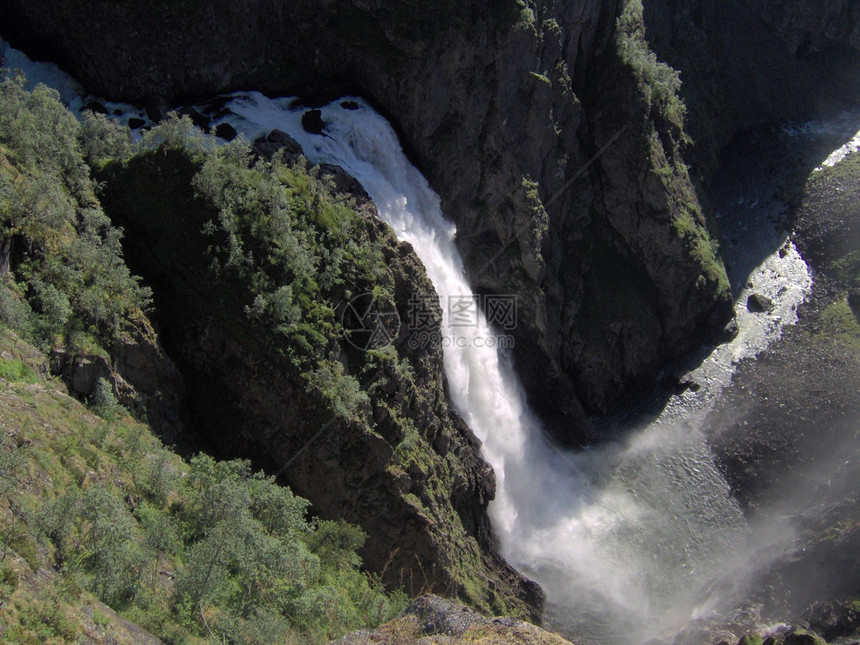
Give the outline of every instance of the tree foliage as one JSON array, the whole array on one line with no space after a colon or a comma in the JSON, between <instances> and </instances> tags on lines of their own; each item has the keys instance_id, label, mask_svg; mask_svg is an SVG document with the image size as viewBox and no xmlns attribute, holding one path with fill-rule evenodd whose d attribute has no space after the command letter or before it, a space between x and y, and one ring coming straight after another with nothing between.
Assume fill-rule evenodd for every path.
<instances>
[{"instance_id":1,"label":"tree foliage","mask_svg":"<svg viewBox=\"0 0 860 645\"><path fill-rule=\"evenodd\" d=\"M150 293L129 271L122 258L121 231L113 226L100 208L81 144L84 129L59 100L58 93L41 85L28 93L20 76L0 81L0 268L0 319L45 349L64 344L74 346L76 338L93 338L105 348L122 334L134 312L149 305Z\"/></svg>"}]
</instances>

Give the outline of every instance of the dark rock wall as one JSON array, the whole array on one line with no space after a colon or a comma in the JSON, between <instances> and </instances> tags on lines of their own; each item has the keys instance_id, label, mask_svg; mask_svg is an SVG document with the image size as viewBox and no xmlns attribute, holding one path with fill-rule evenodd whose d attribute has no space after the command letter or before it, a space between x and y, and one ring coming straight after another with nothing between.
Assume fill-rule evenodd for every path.
<instances>
[{"instance_id":1,"label":"dark rock wall","mask_svg":"<svg viewBox=\"0 0 860 645\"><path fill-rule=\"evenodd\" d=\"M637 82L618 68L614 34L619 1L521 3L516 1L451 3L365 1L310 3L249 0L240 3L164 2L128 3L2 0L5 35L24 48L55 57L98 94L135 101L197 96L249 86L269 92L358 92L371 98L396 123L411 154L441 195L446 214L458 224L460 246L474 287L479 291L517 294L520 303L515 355L532 400L559 433L570 441L589 438L583 412L603 412L633 387L646 384L661 367L727 319L727 293L669 227L690 198L655 181L655 162L646 154L654 136L664 131ZM604 155L583 172L586 162L617 134ZM675 183L689 187L688 178L678 175ZM693 196L692 210L701 213L698 197Z\"/></svg>"},{"instance_id":2,"label":"dark rock wall","mask_svg":"<svg viewBox=\"0 0 860 645\"><path fill-rule=\"evenodd\" d=\"M660 368L722 325L729 314L727 292L670 228L688 203L703 227L707 206L682 172L660 183L654 173L663 169L647 151L656 134L670 157L665 128L636 81L618 65L613 32L623 3L614 0L469 3L368 0L287 3L265 0L234 2L146 2L130 3L2 0L4 34L21 47L59 60L95 92L132 101L174 100L242 88L330 95L354 91L369 97L396 123L411 154L442 197L446 214L458 224L459 241L473 285L478 291L516 294L520 302L515 355L532 401L559 434L573 441L589 438L583 412L604 412L634 387L647 385ZM785 118L812 110L826 88L840 87L858 50L858 5L847 0L824 7L802 0L709 3L698 0L649 0L644 8L648 42L662 57L682 71L694 145L682 153L706 177L720 148L738 129L772 118ZM584 164L616 135L604 154L583 173Z\"/></svg>"},{"instance_id":3,"label":"dark rock wall","mask_svg":"<svg viewBox=\"0 0 860 645\"><path fill-rule=\"evenodd\" d=\"M731 0L715 3L702 0L647 0L645 15L649 42L661 59L681 70L684 83L682 94L690 110L689 131L696 143L695 162L706 173L715 170L717 152L739 131L759 124L807 117L821 111L860 101L860 5L850 0L838 0L822 3L809 0Z\"/></svg>"}]
</instances>

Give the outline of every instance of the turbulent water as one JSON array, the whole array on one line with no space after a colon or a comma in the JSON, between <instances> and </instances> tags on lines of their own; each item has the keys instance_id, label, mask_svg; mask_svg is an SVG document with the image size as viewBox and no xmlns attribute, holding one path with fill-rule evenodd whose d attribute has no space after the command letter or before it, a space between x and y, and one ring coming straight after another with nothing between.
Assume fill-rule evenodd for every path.
<instances>
[{"instance_id":1,"label":"turbulent water","mask_svg":"<svg viewBox=\"0 0 860 645\"><path fill-rule=\"evenodd\" d=\"M771 297L776 306L769 312L754 314L738 306L738 338L713 350L691 374L701 388L672 397L658 418L644 427L630 429L624 440L579 452L564 452L547 442L506 356L495 348L501 330L491 329L480 313L465 327L457 325L452 303L468 302L472 297L454 241L455 227L442 216L439 199L419 172L408 162L390 125L358 98L358 109L346 109L338 102L321 109L326 128L324 136L308 134L301 127L302 110L291 110L289 99L269 99L258 93L234 94L227 106L233 113L224 118L249 140L278 127L298 140L311 162L339 164L362 184L398 237L413 244L440 296L445 318L440 339L453 404L483 442L482 453L495 470L498 486L489 512L504 557L537 582L547 591L549 623L582 643L636 643L680 629L689 619L719 608L728 587L719 580L749 567L753 544L743 517L718 471L698 426L732 376L735 363L764 349L795 317L795 310L812 284L805 264L791 244L767 237L763 263L745 268L744 286L736 293L741 304L752 291ZM79 88L52 68L29 69L63 90L65 99L76 107L84 103ZM109 105L121 121L141 113L130 106ZM15 57L15 65L27 69L27 60Z\"/></svg>"},{"instance_id":2,"label":"turbulent water","mask_svg":"<svg viewBox=\"0 0 860 645\"><path fill-rule=\"evenodd\" d=\"M747 527L697 426L722 388L729 382L734 363L763 349L793 317L811 283L804 262L790 244L771 256L750 276L751 289L772 298L777 306L769 314L740 311L738 339L715 350L692 375L702 388L673 398L657 421L631 433L626 441L576 453L562 451L547 442L534 414L528 409L522 389L507 359L488 341L500 332L490 328L482 316L472 328L453 327L451 304L472 297L454 241L455 228L441 214L439 200L419 172L408 162L390 125L357 98L358 110L348 110L336 102L322 109L325 136L308 134L301 127L302 110L290 110L290 99L271 100L257 93L236 95L228 107L234 114L226 119L250 140L277 127L296 138L312 162L338 164L359 180L400 239L411 242L439 293L445 317L443 333L445 367L454 405L483 442L483 455L495 470L499 488L489 511L502 553L515 566L538 581L547 592L551 623L582 642L631 643L676 630L692 617L716 607L722 598L706 592L720 576L743 562L736 557L747 550Z\"/></svg>"}]
</instances>

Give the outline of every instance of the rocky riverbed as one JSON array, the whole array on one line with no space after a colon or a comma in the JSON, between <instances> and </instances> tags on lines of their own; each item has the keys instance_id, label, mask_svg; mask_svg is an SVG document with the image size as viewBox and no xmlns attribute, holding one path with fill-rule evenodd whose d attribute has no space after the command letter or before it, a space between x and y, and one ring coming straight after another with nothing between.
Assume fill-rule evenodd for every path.
<instances>
[{"instance_id":1,"label":"rocky riverbed","mask_svg":"<svg viewBox=\"0 0 860 645\"><path fill-rule=\"evenodd\" d=\"M811 295L798 311L798 322L756 359L741 362L734 379L707 420L707 431L720 468L751 523L755 568L737 574L732 582L745 600L735 628L781 620L812 628L828 639L857 638L860 625L855 598L860 588L860 513L857 484L860 479L860 398L860 328L856 295L860 280L860 156L856 152L837 165L814 171L799 191L791 189L792 179L822 161L821 136L790 164L780 164L785 174L776 180L783 186L780 197L791 202L780 223L790 228L792 239L812 269L815 283ZM784 129L789 139L815 134Z\"/></svg>"}]
</instances>

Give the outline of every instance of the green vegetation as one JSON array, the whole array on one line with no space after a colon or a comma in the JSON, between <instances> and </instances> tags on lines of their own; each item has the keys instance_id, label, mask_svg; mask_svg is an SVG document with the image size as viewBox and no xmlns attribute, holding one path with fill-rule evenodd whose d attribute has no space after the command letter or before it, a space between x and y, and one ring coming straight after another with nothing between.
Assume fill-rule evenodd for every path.
<instances>
[{"instance_id":1,"label":"green vegetation","mask_svg":"<svg viewBox=\"0 0 860 645\"><path fill-rule=\"evenodd\" d=\"M133 142L128 130L98 115L84 115L80 125L45 87L28 94L18 78L0 85L0 340L11 348L1 367L9 399L0 408L0 424L10 438L2 454L23 455L26 484L0 500L0 533L10 527L3 544L10 554L0 587L8 590L5 638L20 642L66 639L114 620L101 601L171 643L212 637L229 642L315 642L388 619L403 604L401 592L384 592L378 580L362 571L356 553L365 538L354 526L306 519L306 503L239 461L220 463L203 456L186 463L168 451L118 403L111 379L98 380L84 407L59 392L60 383L41 380L55 356L97 356L112 366L124 341L150 326L148 314L165 327L207 317L257 365L268 364L301 396L290 403L306 417L282 431L285 442L307 436L334 414L339 428L357 438L354 449L370 436L380 456L379 478L395 475L408 491L391 490L392 515L430 520L441 562L424 563L395 549L387 581L415 593L433 590L455 595L488 612L508 613L522 610L502 587L491 590L493 570L454 506L463 491L463 469L470 456L451 424L436 366L412 363L391 346L365 353L346 347L336 307L365 292L396 306L394 264L402 262L393 233L373 221L352 198L336 192L331 178L302 159L260 161L242 141L220 147L186 118L171 117ZM123 254L173 301L152 308L150 293L127 268ZM77 596L83 593L89 607L102 608L99 621L83 615ZM400 279L432 288L405 263ZM231 432L246 419L229 418L215 432ZM131 232L121 253L119 222ZM421 567L436 567L432 584Z\"/></svg>"},{"instance_id":2,"label":"green vegetation","mask_svg":"<svg viewBox=\"0 0 860 645\"><path fill-rule=\"evenodd\" d=\"M742 637L738 645L762 645L763 641L762 637L756 634L747 634Z\"/></svg>"},{"instance_id":3,"label":"green vegetation","mask_svg":"<svg viewBox=\"0 0 860 645\"><path fill-rule=\"evenodd\" d=\"M650 107L680 130L683 126L686 113L686 108L679 95L682 83L678 72L668 65L659 61L645 39L645 30L642 0L627 0L623 10L616 23L616 48L621 61L634 72Z\"/></svg>"},{"instance_id":4,"label":"green vegetation","mask_svg":"<svg viewBox=\"0 0 860 645\"><path fill-rule=\"evenodd\" d=\"M131 319L149 304L150 294L128 270L123 261L120 244L121 231L114 227L101 210L79 140L81 128L74 116L63 107L56 92L39 85L33 92L27 92L20 77L0 81L0 321L14 328L44 351L62 345L77 351L109 346L132 326Z\"/></svg>"},{"instance_id":5,"label":"green vegetation","mask_svg":"<svg viewBox=\"0 0 860 645\"><path fill-rule=\"evenodd\" d=\"M829 304L821 313L819 319L820 327L815 337L821 340L832 340L853 351L860 352L860 325L852 312L845 297Z\"/></svg>"},{"instance_id":6,"label":"green vegetation","mask_svg":"<svg viewBox=\"0 0 860 645\"><path fill-rule=\"evenodd\" d=\"M13 360L0 359L0 378L15 383L35 383L38 379L38 375L31 368L20 361L12 359Z\"/></svg>"},{"instance_id":7,"label":"green vegetation","mask_svg":"<svg viewBox=\"0 0 860 645\"><path fill-rule=\"evenodd\" d=\"M0 394L0 543L3 638L4 642L73 641L87 623L75 608L76 597L85 590L169 643L192 642L209 637L225 642L323 642L349 630L386 621L403 609L404 595L385 593L376 579L361 572L357 551L365 539L361 530L341 522L308 521L308 503L241 461L219 462L203 454L185 462L165 448L148 428L123 415L108 421L89 414L80 404L55 390L59 384L38 379L35 386L18 385ZM21 357L3 363L22 366L27 373L37 374L21 344L10 331L2 331L0 349ZM50 583L41 582L35 571L50 571ZM101 622L112 620L102 612Z\"/></svg>"}]
</instances>

